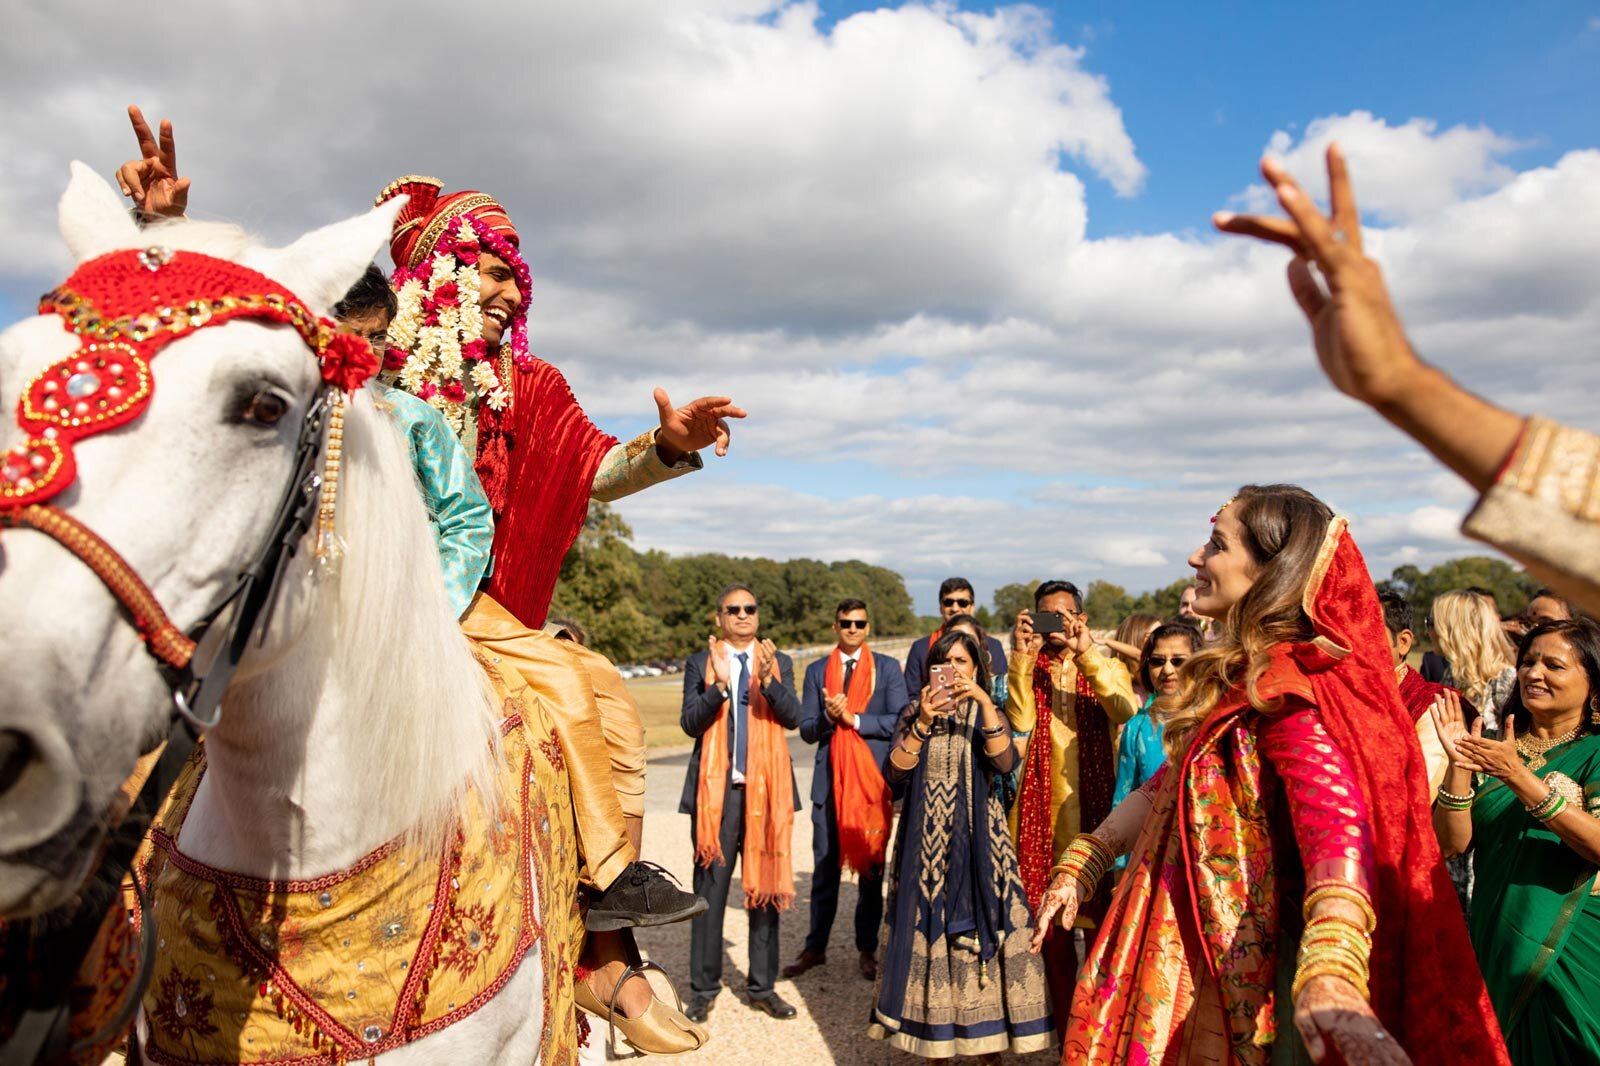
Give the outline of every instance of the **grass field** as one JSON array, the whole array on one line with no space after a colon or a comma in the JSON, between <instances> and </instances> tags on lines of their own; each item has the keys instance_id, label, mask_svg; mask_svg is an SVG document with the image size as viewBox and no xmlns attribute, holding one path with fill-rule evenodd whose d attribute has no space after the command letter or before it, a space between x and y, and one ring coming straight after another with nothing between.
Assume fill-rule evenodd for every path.
<instances>
[{"instance_id":1,"label":"grass field","mask_svg":"<svg viewBox=\"0 0 1600 1066\"><path fill-rule=\"evenodd\" d=\"M647 748L672 747L692 743L679 726L682 703L683 676L677 675L631 679L627 684L637 703L644 730ZM791 653L795 663L796 684L798 690L806 667L828 649L808 648ZM911 643L910 637L887 640L874 646L876 650L902 661Z\"/></svg>"}]
</instances>

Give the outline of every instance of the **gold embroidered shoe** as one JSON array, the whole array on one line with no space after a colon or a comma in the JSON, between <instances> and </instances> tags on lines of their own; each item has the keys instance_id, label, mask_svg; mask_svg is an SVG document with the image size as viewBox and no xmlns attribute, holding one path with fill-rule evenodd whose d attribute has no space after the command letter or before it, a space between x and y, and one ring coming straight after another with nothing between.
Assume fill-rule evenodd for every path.
<instances>
[{"instance_id":1,"label":"gold embroidered shoe","mask_svg":"<svg viewBox=\"0 0 1600 1066\"><path fill-rule=\"evenodd\" d=\"M580 1008L611 1025L609 1056L616 1059L615 1037L618 1030L634 1049L645 1054L667 1056L683 1054L697 1050L709 1040L709 1032L688 1019L681 1010L668 1005L653 995L648 1010L638 1018L629 1018L603 1004L583 980L575 982L575 999ZM638 967L629 967L617 984L618 990L631 976L639 975L642 969L661 969L650 962Z\"/></svg>"}]
</instances>

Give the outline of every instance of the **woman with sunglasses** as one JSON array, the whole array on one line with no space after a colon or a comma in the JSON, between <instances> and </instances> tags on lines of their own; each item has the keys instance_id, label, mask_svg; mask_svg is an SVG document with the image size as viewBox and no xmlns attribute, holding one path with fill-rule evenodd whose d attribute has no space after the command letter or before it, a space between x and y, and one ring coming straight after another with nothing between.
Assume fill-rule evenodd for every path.
<instances>
[{"instance_id":1,"label":"woman with sunglasses","mask_svg":"<svg viewBox=\"0 0 1600 1066\"><path fill-rule=\"evenodd\" d=\"M1123 726L1118 745L1117 768L1113 797L1114 806L1147 781L1167 760L1162 744L1162 730L1153 713L1158 699L1175 695L1179 686L1179 668L1200 649L1202 639L1197 629L1185 622L1170 622L1156 626L1145 639L1138 664L1138 682L1148 694L1139 712Z\"/></svg>"}]
</instances>

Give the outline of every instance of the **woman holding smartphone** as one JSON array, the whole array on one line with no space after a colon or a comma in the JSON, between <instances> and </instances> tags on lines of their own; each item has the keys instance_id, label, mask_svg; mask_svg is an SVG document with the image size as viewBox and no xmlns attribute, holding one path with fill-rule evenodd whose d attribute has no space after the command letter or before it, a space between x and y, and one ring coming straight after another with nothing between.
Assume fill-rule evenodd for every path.
<instances>
[{"instance_id":1,"label":"woman holding smartphone","mask_svg":"<svg viewBox=\"0 0 1600 1066\"><path fill-rule=\"evenodd\" d=\"M990 697L988 672L979 642L966 631L945 632L929 651L930 682L902 716L886 768L887 779L905 796L889 878L879 977L869 1035L927 1059L973 1054L990 1063L1003 1052L1028 1053L1050 1047L1056 1041L1043 962L1028 952L1031 920L997 782L1017 760L1008 725Z\"/></svg>"}]
</instances>

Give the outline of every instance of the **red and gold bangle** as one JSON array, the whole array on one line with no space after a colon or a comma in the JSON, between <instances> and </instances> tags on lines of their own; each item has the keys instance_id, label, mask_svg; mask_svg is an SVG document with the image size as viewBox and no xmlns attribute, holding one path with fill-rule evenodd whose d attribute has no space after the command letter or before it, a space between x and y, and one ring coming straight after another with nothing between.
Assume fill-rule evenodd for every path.
<instances>
[{"instance_id":1,"label":"red and gold bangle","mask_svg":"<svg viewBox=\"0 0 1600 1066\"><path fill-rule=\"evenodd\" d=\"M1066 873L1077 879L1087 895L1093 894L1099 882L1115 862L1116 856L1110 847L1090 833L1081 833L1072 842L1064 853L1060 862L1051 869L1052 880L1059 874Z\"/></svg>"}]
</instances>

